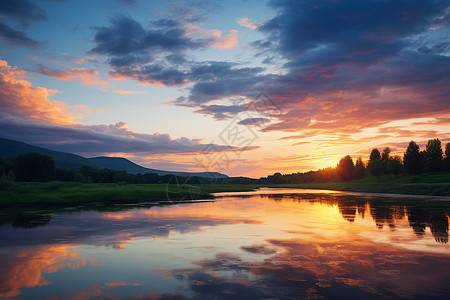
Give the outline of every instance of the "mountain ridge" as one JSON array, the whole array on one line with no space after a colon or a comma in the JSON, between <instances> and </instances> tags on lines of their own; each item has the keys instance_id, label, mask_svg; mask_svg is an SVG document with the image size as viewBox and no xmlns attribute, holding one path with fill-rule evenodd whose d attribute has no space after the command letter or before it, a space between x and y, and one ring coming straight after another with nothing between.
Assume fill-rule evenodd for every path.
<instances>
[{"instance_id":1,"label":"mountain ridge","mask_svg":"<svg viewBox=\"0 0 450 300\"><path fill-rule=\"evenodd\" d=\"M216 172L192 172L170 171L147 168L139 165L125 158L119 157L100 157L86 158L72 153L56 151L22 142L4 138L0 138L0 157L13 157L23 153L35 152L51 156L54 159L56 167L74 169L78 169L83 165L87 165L99 169L104 169L102 168L117 170L121 170L131 174L146 173L154 173L160 175L168 175L170 174L180 176L192 176L216 178L225 178L229 176Z\"/></svg>"}]
</instances>

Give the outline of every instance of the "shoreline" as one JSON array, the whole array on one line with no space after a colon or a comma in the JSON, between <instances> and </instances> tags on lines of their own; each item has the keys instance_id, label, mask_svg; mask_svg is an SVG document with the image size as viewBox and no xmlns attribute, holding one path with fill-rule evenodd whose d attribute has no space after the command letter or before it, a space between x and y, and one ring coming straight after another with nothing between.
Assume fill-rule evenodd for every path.
<instances>
[{"instance_id":1,"label":"shoreline","mask_svg":"<svg viewBox=\"0 0 450 300\"><path fill-rule=\"evenodd\" d=\"M431 197L437 200L446 198L450 199L450 183L424 183L396 182L385 177L382 181L359 181L341 182L262 185L228 184L202 184L184 185L150 184L133 184L87 183L61 182L32 183L28 182L14 182L1 186L0 193L0 207L39 207L96 206L138 204L161 204L175 202L180 203L199 200L210 200L216 198L214 194L230 192L252 192L256 189L266 187L270 189L277 188L288 188L318 190L364 194L376 196L402 197L415 198Z\"/></svg>"}]
</instances>

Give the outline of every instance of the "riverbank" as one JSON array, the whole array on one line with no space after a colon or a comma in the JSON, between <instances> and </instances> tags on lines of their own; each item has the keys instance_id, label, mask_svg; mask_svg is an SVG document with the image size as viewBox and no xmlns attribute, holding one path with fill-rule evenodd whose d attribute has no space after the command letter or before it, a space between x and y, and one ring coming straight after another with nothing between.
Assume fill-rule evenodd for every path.
<instances>
[{"instance_id":1,"label":"riverbank","mask_svg":"<svg viewBox=\"0 0 450 300\"><path fill-rule=\"evenodd\" d=\"M212 198L211 194L218 192L243 191L250 191L258 187L253 185L221 184L200 184L196 185L156 184L128 184L94 183L56 182L37 183L35 182L2 182L0 185L0 205L7 206L58 205L73 205L131 203L137 203L145 201L173 201L203 199Z\"/></svg>"},{"instance_id":2,"label":"riverbank","mask_svg":"<svg viewBox=\"0 0 450 300\"><path fill-rule=\"evenodd\" d=\"M446 196L450 196L450 173L446 172L447 173L437 173L417 175L388 176L372 177L360 180L354 180L346 182L312 183L286 184L271 185L270 187L285 188L319 189L356 192L373 193L399 194L420 195Z\"/></svg>"},{"instance_id":3,"label":"riverbank","mask_svg":"<svg viewBox=\"0 0 450 300\"><path fill-rule=\"evenodd\" d=\"M213 193L251 191L263 185L223 184L198 184L192 185L160 184L124 184L102 183L52 182L41 183L29 182L15 182L1 181L0 186L0 206L42 206L98 205L136 203L145 202L184 201L204 199L211 199ZM285 184L272 185L268 187L285 188L318 189L354 192L396 194L446 196L450 196L450 173L424 174L418 176L407 175L401 176L391 176L371 177L361 180L356 180L345 182L315 183Z\"/></svg>"}]
</instances>

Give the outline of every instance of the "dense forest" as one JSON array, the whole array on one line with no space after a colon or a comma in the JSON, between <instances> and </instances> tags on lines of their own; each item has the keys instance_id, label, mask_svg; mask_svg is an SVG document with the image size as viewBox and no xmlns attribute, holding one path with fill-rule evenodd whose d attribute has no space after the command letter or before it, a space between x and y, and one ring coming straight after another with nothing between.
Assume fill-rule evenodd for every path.
<instances>
[{"instance_id":1,"label":"dense forest","mask_svg":"<svg viewBox=\"0 0 450 300\"><path fill-rule=\"evenodd\" d=\"M413 141L410 142L402 157L398 156L390 156L390 147L386 147L381 153L377 148L371 150L369 161L365 163L360 156L355 163L350 155L348 155L340 159L336 167L330 167L323 169L301 173L284 174L276 173L267 177L266 183L271 184L300 183L320 183L342 181L348 181L354 179L360 179L370 176L375 177L383 175L418 174L425 172L435 172L450 171L450 143L446 143L444 153L440 140L437 138L428 140L425 150L421 151L418 145Z\"/></svg>"},{"instance_id":2,"label":"dense forest","mask_svg":"<svg viewBox=\"0 0 450 300\"><path fill-rule=\"evenodd\" d=\"M427 141L426 150L420 151L419 147L414 141L410 142L402 157L390 155L390 148L386 147L381 153L377 148L371 150L369 161L365 163L360 156L355 163L351 156L347 155L340 160L336 167L330 167L315 171L287 174L276 173L265 178L255 179L243 177L219 178L209 178L192 176L186 177L171 175L158 175L153 173L137 174L130 174L124 171L105 169L97 169L90 166L84 165L78 170L62 168L56 168L53 157L35 152L21 154L13 158L0 158L0 181L35 182L61 181L68 182L99 183L135 183L154 184L158 183L181 184L185 183L194 184L214 183L227 184L273 184L296 183L318 183L344 181L355 179L361 179L368 176L374 177L384 175L417 174L424 172L433 172L450 171L450 143L446 144L444 152L442 149L441 142L438 138Z\"/></svg>"}]
</instances>

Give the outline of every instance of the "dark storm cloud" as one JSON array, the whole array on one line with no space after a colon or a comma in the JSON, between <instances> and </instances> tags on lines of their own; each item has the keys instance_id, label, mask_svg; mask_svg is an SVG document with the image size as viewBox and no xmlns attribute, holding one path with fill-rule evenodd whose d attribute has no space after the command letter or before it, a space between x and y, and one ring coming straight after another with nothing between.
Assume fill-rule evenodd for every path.
<instances>
[{"instance_id":1,"label":"dark storm cloud","mask_svg":"<svg viewBox=\"0 0 450 300\"><path fill-rule=\"evenodd\" d=\"M270 119L265 118L261 118L257 117L259 118L248 118L241 121L236 124L249 126L256 125L262 125L266 123L270 122Z\"/></svg>"},{"instance_id":2,"label":"dark storm cloud","mask_svg":"<svg viewBox=\"0 0 450 300\"><path fill-rule=\"evenodd\" d=\"M16 29L6 23L11 22L18 22L21 28L29 27L31 21L42 21L47 20L47 15L45 11L29 0L2 0L0 6L0 15L2 22L0 22L0 38L4 39L10 46L22 46L32 48L40 47L42 43L31 38L24 32Z\"/></svg>"},{"instance_id":3,"label":"dark storm cloud","mask_svg":"<svg viewBox=\"0 0 450 300\"><path fill-rule=\"evenodd\" d=\"M345 130L356 132L362 128L380 125L394 120L432 116L449 110L450 59L448 55L450 38L444 27L448 25L450 1L324 1L272 1L268 3L278 11L276 16L257 29L266 35L265 39L253 42L252 46L261 51L259 55L280 54L287 62L283 65L286 72L268 91L284 108L286 113L278 116L279 123L268 125L265 130L294 131L308 129L322 129L330 133ZM314 123L304 122L314 118Z\"/></svg>"},{"instance_id":4,"label":"dark storm cloud","mask_svg":"<svg viewBox=\"0 0 450 300\"><path fill-rule=\"evenodd\" d=\"M247 108L241 105L219 105L213 104L211 105L201 105L199 109L198 109L193 112L207 115L211 115L217 120L224 120L230 118L243 111Z\"/></svg>"},{"instance_id":5,"label":"dark storm cloud","mask_svg":"<svg viewBox=\"0 0 450 300\"><path fill-rule=\"evenodd\" d=\"M194 66L189 74L189 78L196 83L190 89L188 98L180 98L177 100L178 104L201 104L226 97L239 96L243 95L250 96L255 96L262 88L262 86L276 76L260 74L264 69L259 67L247 68L234 67L236 64L225 62L208 62Z\"/></svg>"},{"instance_id":6,"label":"dark storm cloud","mask_svg":"<svg viewBox=\"0 0 450 300\"><path fill-rule=\"evenodd\" d=\"M280 13L258 29L263 32L267 33L270 41L276 42L278 50L290 57L295 57L308 51L323 47L327 48L332 53L359 53L369 52L394 53L402 48L402 42L397 39L420 32L436 23L438 19L449 5L449 1L418 1L402 0L380 1L357 1L353 0L335 1L322 0L318 1L272 1L268 3Z\"/></svg>"},{"instance_id":7,"label":"dark storm cloud","mask_svg":"<svg viewBox=\"0 0 450 300\"><path fill-rule=\"evenodd\" d=\"M203 39L193 39L179 22L169 19L163 19L152 22L153 28L145 28L138 22L128 17L118 16L113 18L109 27L95 27L95 46L89 52L105 55L109 58L110 74L113 78L120 79L128 78L136 80L144 84L171 86L180 86L191 82L195 83L190 89L190 96L178 99L177 104L186 105L193 103L203 103L226 96L239 95L244 91L251 91L255 93L261 82L267 79L260 74L265 69L258 67L248 68L239 68L236 63L226 62L198 62L190 60L184 53L188 50L208 47L212 41L207 38Z\"/></svg>"},{"instance_id":8,"label":"dark storm cloud","mask_svg":"<svg viewBox=\"0 0 450 300\"><path fill-rule=\"evenodd\" d=\"M195 49L207 46L210 41L205 39L194 39L187 37L185 29L176 21L168 19L163 19L152 22L153 27L145 28L138 22L129 17L121 16L116 16L109 27L97 27L94 40L97 45L88 52L109 56L110 74L113 78L126 78L133 79L145 84L172 86L182 85L189 81L186 69L182 64L187 62L183 52L189 49ZM159 58L158 63L154 63L155 57Z\"/></svg>"},{"instance_id":9,"label":"dark storm cloud","mask_svg":"<svg viewBox=\"0 0 450 300\"><path fill-rule=\"evenodd\" d=\"M47 15L46 12L31 1L27 0L2 0L0 7L0 14L3 20L12 20L19 21L22 26L28 26L30 21L43 21L47 19Z\"/></svg>"},{"instance_id":10,"label":"dark storm cloud","mask_svg":"<svg viewBox=\"0 0 450 300\"><path fill-rule=\"evenodd\" d=\"M185 35L185 30L180 27L166 26L167 21L163 24L159 24L159 27L147 29L143 28L141 24L131 18L122 16L118 16L112 19L110 27L99 27L95 28L96 32L95 37L96 46L90 50L91 53L104 54L114 56L131 54L149 50L166 51L180 51L192 48L197 48L205 44L206 41L189 39Z\"/></svg>"},{"instance_id":11,"label":"dark storm cloud","mask_svg":"<svg viewBox=\"0 0 450 300\"><path fill-rule=\"evenodd\" d=\"M154 85L175 86L184 84L188 82L188 78L186 73L182 70L177 69L176 67L164 64L158 64L154 63L156 64L151 64L142 66L134 65L128 65L116 66L110 71L110 75L114 78L124 78L133 79L138 81L142 83L148 83Z\"/></svg>"},{"instance_id":12,"label":"dark storm cloud","mask_svg":"<svg viewBox=\"0 0 450 300\"><path fill-rule=\"evenodd\" d=\"M251 46L260 50L259 56L266 56L265 62L269 64L274 56L285 59L283 75L260 75L264 70L253 70L253 77L236 66L224 72L222 68L214 68L212 73L205 69L198 69L202 75L189 91L189 95L178 99L177 103L200 107L199 112L209 113L216 118L222 118L227 115L217 115L215 106L208 110L205 104L209 101L238 95L249 96L260 91L267 91L278 105L282 106L284 112L277 115L278 123L267 125L265 131L277 130L288 131L319 129L331 133L345 130L357 133L362 128L380 125L395 120L436 115L450 109L450 63L449 52L450 36L442 29L448 24L450 1L331 1L273 1L268 3L277 10L277 15L257 28L265 35L265 39L252 42ZM233 75L232 69L240 70Z\"/></svg>"},{"instance_id":13,"label":"dark storm cloud","mask_svg":"<svg viewBox=\"0 0 450 300\"><path fill-rule=\"evenodd\" d=\"M3 23L0 22L0 38L4 39L9 45L14 46L22 46L31 48L35 48L41 46L43 43L32 39L25 34L24 32L16 30Z\"/></svg>"}]
</instances>

